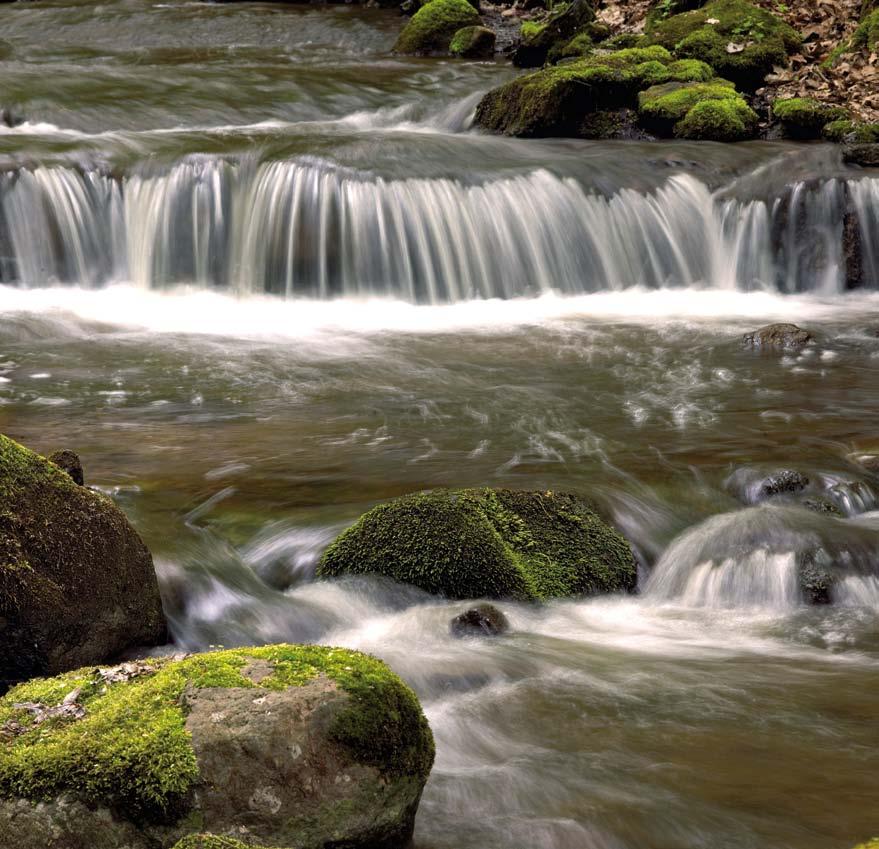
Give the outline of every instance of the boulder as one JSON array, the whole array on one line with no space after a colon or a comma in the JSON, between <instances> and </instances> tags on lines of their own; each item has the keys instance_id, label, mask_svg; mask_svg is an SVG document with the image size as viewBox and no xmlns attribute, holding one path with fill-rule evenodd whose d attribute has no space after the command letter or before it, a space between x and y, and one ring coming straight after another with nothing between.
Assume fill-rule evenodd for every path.
<instances>
[{"instance_id":1,"label":"boulder","mask_svg":"<svg viewBox=\"0 0 879 849\"><path fill-rule=\"evenodd\" d=\"M765 326L753 332L743 336L742 343L744 347L762 350L798 350L813 342L814 338L810 332L791 323L777 323Z\"/></svg>"},{"instance_id":2,"label":"boulder","mask_svg":"<svg viewBox=\"0 0 879 849\"><path fill-rule=\"evenodd\" d=\"M560 6L560 10L550 14L546 21L538 24L530 22L523 28L521 41L513 55L513 64L525 68L541 67L545 62L551 50L568 42L579 32L596 19L593 0L574 0L568 5Z\"/></svg>"},{"instance_id":3,"label":"boulder","mask_svg":"<svg viewBox=\"0 0 879 849\"><path fill-rule=\"evenodd\" d=\"M379 660L353 651L316 646L281 645L148 660L105 669L89 668L19 685L0 700L0 845L8 849L166 849L185 836L205 832L219 837L192 837L183 845L217 847L227 834L251 844L303 849L337 846L353 849L398 849L411 840L415 814L434 756L433 738L414 693Z\"/></svg>"},{"instance_id":4,"label":"boulder","mask_svg":"<svg viewBox=\"0 0 879 849\"><path fill-rule=\"evenodd\" d=\"M772 104L772 116L780 123L785 137L800 140L819 139L825 126L833 122L848 120L848 113L844 108L831 106L820 102L812 98L789 98L777 100Z\"/></svg>"},{"instance_id":5,"label":"boulder","mask_svg":"<svg viewBox=\"0 0 879 849\"><path fill-rule=\"evenodd\" d=\"M430 0L413 15L400 34L393 48L395 53L423 55L448 52L453 38L458 31L466 27L481 25L481 20L477 11L467 0Z\"/></svg>"},{"instance_id":6,"label":"boulder","mask_svg":"<svg viewBox=\"0 0 879 849\"><path fill-rule=\"evenodd\" d=\"M480 636L495 636L506 632L509 628L509 623L505 615L496 606L489 604L482 604L465 611L452 619L450 623L450 634L455 637Z\"/></svg>"},{"instance_id":7,"label":"boulder","mask_svg":"<svg viewBox=\"0 0 879 849\"><path fill-rule=\"evenodd\" d=\"M871 123L848 120L835 120L826 124L822 130L822 136L829 141L853 144L864 144L879 143L879 123Z\"/></svg>"},{"instance_id":8,"label":"boulder","mask_svg":"<svg viewBox=\"0 0 879 849\"><path fill-rule=\"evenodd\" d=\"M796 470L785 469L774 473L761 482L759 491L762 498L767 498L782 494L801 492L809 486L809 478Z\"/></svg>"},{"instance_id":9,"label":"boulder","mask_svg":"<svg viewBox=\"0 0 879 849\"><path fill-rule=\"evenodd\" d=\"M707 63L721 76L748 90L757 89L775 66L785 66L788 62L788 56L799 48L802 39L798 33L770 12L744 0L713 0L700 8L667 17L653 16L648 20L647 36L650 41L675 51L679 57L698 59Z\"/></svg>"},{"instance_id":10,"label":"boulder","mask_svg":"<svg viewBox=\"0 0 879 849\"><path fill-rule=\"evenodd\" d=\"M457 31L453 37L449 47L449 52L454 56L471 59L491 59L494 55L495 49L496 35L494 31L484 26L469 26Z\"/></svg>"},{"instance_id":11,"label":"boulder","mask_svg":"<svg viewBox=\"0 0 879 849\"><path fill-rule=\"evenodd\" d=\"M66 471L0 434L0 693L12 682L112 659L133 647L160 644L166 640L166 627L155 573L149 551L121 512L109 498L75 483Z\"/></svg>"},{"instance_id":12,"label":"boulder","mask_svg":"<svg viewBox=\"0 0 879 849\"><path fill-rule=\"evenodd\" d=\"M844 146L842 152L844 163L871 168L879 168L879 143L864 143L862 144L849 144Z\"/></svg>"},{"instance_id":13,"label":"boulder","mask_svg":"<svg viewBox=\"0 0 879 849\"><path fill-rule=\"evenodd\" d=\"M77 454L68 450L61 450L49 455L48 460L60 469L68 474L75 483L80 486L84 486L84 473L81 461Z\"/></svg>"},{"instance_id":14,"label":"boulder","mask_svg":"<svg viewBox=\"0 0 879 849\"><path fill-rule=\"evenodd\" d=\"M832 563L823 551L810 551L798 557L798 567L799 581L803 597L806 603L814 605L824 605L832 603L833 586L836 580Z\"/></svg>"},{"instance_id":15,"label":"boulder","mask_svg":"<svg viewBox=\"0 0 879 849\"><path fill-rule=\"evenodd\" d=\"M450 598L512 598L530 600L634 590L636 580L636 565L629 543L597 515L592 508L576 495L551 492L525 492L484 488L436 491L407 496L372 509L325 550L316 573L325 578L356 574L380 575Z\"/></svg>"}]
</instances>

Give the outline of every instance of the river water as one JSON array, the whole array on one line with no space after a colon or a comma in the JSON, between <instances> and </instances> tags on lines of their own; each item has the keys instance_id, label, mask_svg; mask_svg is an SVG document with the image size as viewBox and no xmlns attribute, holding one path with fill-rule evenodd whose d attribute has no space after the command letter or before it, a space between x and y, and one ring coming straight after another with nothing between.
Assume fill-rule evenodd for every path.
<instances>
[{"instance_id":1,"label":"river water","mask_svg":"<svg viewBox=\"0 0 879 849\"><path fill-rule=\"evenodd\" d=\"M355 647L381 656L418 691L437 739L438 757L417 818L417 849L844 849L877 831L879 675L879 481L851 457L879 448L879 174L843 168L836 149L821 145L602 144L564 140L526 142L481 136L468 128L479 93L513 75L506 64L394 58L387 53L401 22L393 12L343 7L46 0L4 6L0 23L1 104L25 122L0 132L0 430L41 451L70 446L83 456L88 481L117 498L154 552L174 637L187 650L294 639ZM322 548L360 513L384 499L430 487L474 485L575 490L595 500L633 542L642 572L637 596L503 606L512 633L492 641L451 639L447 620L466 607L378 581L314 582L313 569ZM818 338L803 352L768 357L741 349L740 335L770 320L797 321ZM795 583L796 557L818 551L843 570L830 607L804 606ZM779 469L798 469L810 482L797 499L757 503L761 479ZM860 278L853 282L841 235L858 231ZM806 495L835 502L843 518L803 510Z\"/></svg>"}]
</instances>

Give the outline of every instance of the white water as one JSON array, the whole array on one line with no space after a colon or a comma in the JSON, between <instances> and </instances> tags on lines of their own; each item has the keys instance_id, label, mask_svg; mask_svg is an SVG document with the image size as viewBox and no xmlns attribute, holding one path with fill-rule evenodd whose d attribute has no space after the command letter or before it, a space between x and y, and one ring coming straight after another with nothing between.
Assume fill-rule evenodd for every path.
<instances>
[{"instance_id":1,"label":"white water","mask_svg":"<svg viewBox=\"0 0 879 849\"><path fill-rule=\"evenodd\" d=\"M90 287L128 280L145 289L179 284L323 300L341 297L390 297L412 303L438 304L480 299L613 291L636 286L653 289L665 286L837 294L846 287L842 227L847 210L853 210L859 223L864 286L879 287L879 179L794 185L781 197L767 201L720 198L692 175L676 175L650 195L624 188L609 198L589 191L573 178L559 178L547 170L468 184L455 179L423 178L390 180L315 160L234 163L211 160L189 160L159 174L133 174L119 181L98 172L48 166L11 173L1 179L0 280L28 287L59 283Z\"/></svg>"}]
</instances>

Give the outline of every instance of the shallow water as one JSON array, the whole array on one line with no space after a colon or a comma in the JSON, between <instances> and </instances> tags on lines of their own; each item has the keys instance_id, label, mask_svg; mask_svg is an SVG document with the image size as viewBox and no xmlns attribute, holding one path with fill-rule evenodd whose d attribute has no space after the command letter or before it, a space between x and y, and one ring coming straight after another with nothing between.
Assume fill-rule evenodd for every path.
<instances>
[{"instance_id":1,"label":"shallow water","mask_svg":"<svg viewBox=\"0 0 879 849\"><path fill-rule=\"evenodd\" d=\"M174 637L186 649L287 640L316 641L363 649L386 659L420 695L437 740L437 760L417 818L416 847L546 849L844 849L875 832L879 653L879 481L851 460L852 452L879 452L879 178L841 165L837 150L823 145L610 144L492 139L468 129L478 94L513 74L505 64L402 59L388 53L400 23L394 13L345 7L48 0L5 5L0 23L5 106L27 121L0 134L0 430L43 452L70 446L82 455L88 480L119 501L154 552ZM314 582L312 573L323 547L362 512L383 499L431 487L474 485L575 490L595 500L632 541L641 567L640 593L630 597L504 606L512 633L491 641L451 639L447 621L465 607L375 580ZM770 320L793 320L813 330L818 343L801 353L767 357L741 349L740 335ZM832 607L806 607L794 582L797 556L818 551L844 567ZM763 477L786 467L808 476L808 490L795 498L755 504ZM853 207L858 211L863 277L851 292L841 238ZM824 497L841 508L842 519L807 512L803 497Z\"/></svg>"}]
</instances>

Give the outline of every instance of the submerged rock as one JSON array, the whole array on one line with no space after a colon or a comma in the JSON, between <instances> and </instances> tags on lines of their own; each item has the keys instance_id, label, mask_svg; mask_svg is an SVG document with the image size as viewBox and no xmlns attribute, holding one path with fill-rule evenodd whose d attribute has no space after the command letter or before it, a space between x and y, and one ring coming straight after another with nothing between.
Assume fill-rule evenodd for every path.
<instances>
[{"instance_id":1,"label":"submerged rock","mask_svg":"<svg viewBox=\"0 0 879 849\"><path fill-rule=\"evenodd\" d=\"M0 844L6 849L156 849L198 832L233 834L255 844L302 849L341 845L350 849L398 849L410 841L416 809L434 757L433 738L414 693L380 661L357 652L326 647L281 645L144 661L132 674L113 675L114 670L85 669L20 685L0 701ZM67 721L35 726L27 707L34 704L48 707L73 699L81 713ZM225 838L204 835L183 841L185 847L226 847Z\"/></svg>"},{"instance_id":2,"label":"submerged rock","mask_svg":"<svg viewBox=\"0 0 879 849\"><path fill-rule=\"evenodd\" d=\"M527 492L487 489L443 490L407 496L372 509L325 550L318 567L319 577L334 577L350 574L382 575L449 598L497 598L538 599L634 590L637 570L630 545L576 495L550 492Z\"/></svg>"},{"instance_id":3,"label":"submerged rock","mask_svg":"<svg viewBox=\"0 0 879 849\"><path fill-rule=\"evenodd\" d=\"M506 632L509 628L509 623L505 615L493 605L483 604L468 610L453 618L450 623L450 632L454 637L477 636L481 635L488 636L495 636Z\"/></svg>"},{"instance_id":4,"label":"submerged rock","mask_svg":"<svg viewBox=\"0 0 879 849\"><path fill-rule=\"evenodd\" d=\"M49 462L68 474L75 483L80 486L84 486L84 473L81 461L77 454L68 450L62 450L53 453L48 458Z\"/></svg>"},{"instance_id":5,"label":"submerged rock","mask_svg":"<svg viewBox=\"0 0 879 849\"><path fill-rule=\"evenodd\" d=\"M0 434L0 692L13 682L108 660L133 647L158 644L166 640L166 627L151 555L120 509L109 499L74 482L69 473ZM75 463L71 473L79 473Z\"/></svg>"},{"instance_id":6,"label":"submerged rock","mask_svg":"<svg viewBox=\"0 0 879 849\"><path fill-rule=\"evenodd\" d=\"M786 469L774 473L765 479L760 486L760 495L765 498L781 494L800 492L806 489L809 484L809 478L798 471Z\"/></svg>"},{"instance_id":7,"label":"submerged rock","mask_svg":"<svg viewBox=\"0 0 879 849\"><path fill-rule=\"evenodd\" d=\"M800 349L813 342L814 338L810 332L794 324L786 323L778 323L765 326L751 333L743 335L742 344L746 347L764 350L779 349Z\"/></svg>"},{"instance_id":8,"label":"submerged rock","mask_svg":"<svg viewBox=\"0 0 879 849\"><path fill-rule=\"evenodd\" d=\"M831 563L824 552L818 551L813 551L803 554L799 559L798 565L799 581L805 603L816 605L825 605L833 602L832 593L836 578Z\"/></svg>"},{"instance_id":9,"label":"submerged rock","mask_svg":"<svg viewBox=\"0 0 879 849\"><path fill-rule=\"evenodd\" d=\"M430 0L413 15L400 34L393 48L394 52L404 54L418 54L445 53L449 51L451 42L456 33L463 28L480 25L481 20L477 11L467 0Z\"/></svg>"}]
</instances>

